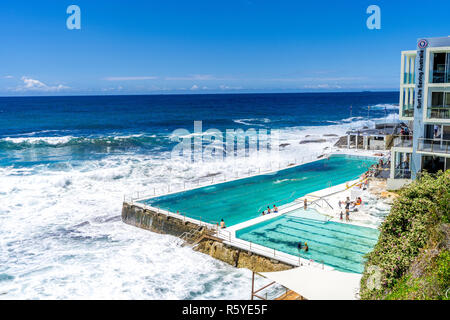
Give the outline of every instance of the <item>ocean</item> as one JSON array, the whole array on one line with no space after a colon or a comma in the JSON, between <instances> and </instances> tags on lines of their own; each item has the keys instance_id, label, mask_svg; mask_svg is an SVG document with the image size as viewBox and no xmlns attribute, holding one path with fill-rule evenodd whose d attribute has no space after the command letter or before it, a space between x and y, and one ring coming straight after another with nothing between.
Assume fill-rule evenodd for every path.
<instances>
[{"instance_id":1,"label":"ocean","mask_svg":"<svg viewBox=\"0 0 450 320\"><path fill-rule=\"evenodd\" d=\"M203 177L238 172L265 165L274 159L260 157L256 160L250 156L230 157L221 160L204 158L203 162L181 162L171 158L171 151L176 144L172 139L174 129L184 129L193 134L195 121L202 121L203 131L214 128L223 132L227 129L267 129L280 131L281 162L322 152L334 144L338 136L351 128L372 127L376 122L398 121L398 92L364 92L358 93L241 94L42 97L0 97L0 299L249 299L252 272L245 269L237 269L210 257L175 245L172 236L156 234L126 225L119 219L124 195L138 191L145 192L165 188L168 183L191 183ZM311 139L316 142L299 143Z\"/></svg>"}]
</instances>

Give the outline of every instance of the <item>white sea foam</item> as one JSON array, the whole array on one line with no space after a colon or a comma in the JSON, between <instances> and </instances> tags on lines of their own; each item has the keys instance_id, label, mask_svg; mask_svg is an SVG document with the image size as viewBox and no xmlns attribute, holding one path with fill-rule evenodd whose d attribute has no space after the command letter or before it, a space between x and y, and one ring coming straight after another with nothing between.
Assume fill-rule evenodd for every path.
<instances>
[{"instance_id":1,"label":"white sea foam","mask_svg":"<svg viewBox=\"0 0 450 320\"><path fill-rule=\"evenodd\" d=\"M263 125L271 122L271 120L267 118L249 118L247 119L239 119L233 120L233 122L244 125L251 126L265 126Z\"/></svg>"},{"instance_id":2,"label":"white sea foam","mask_svg":"<svg viewBox=\"0 0 450 320\"><path fill-rule=\"evenodd\" d=\"M26 143L30 144L45 143L51 145L55 145L68 143L68 142L75 137L71 136L59 136L57 137L15 137L17 138L8 137L1 139L0 140L0 141L4 141L17 144L21 144Z\"/></svg>"}]
</instances>

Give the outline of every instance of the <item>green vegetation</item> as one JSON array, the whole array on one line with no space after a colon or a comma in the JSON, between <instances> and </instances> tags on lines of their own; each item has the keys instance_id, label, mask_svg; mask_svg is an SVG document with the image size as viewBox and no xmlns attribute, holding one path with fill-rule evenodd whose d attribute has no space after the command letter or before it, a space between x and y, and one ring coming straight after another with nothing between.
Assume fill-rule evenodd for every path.
<instances>
[{"instance_id":1,"label":"green vegetation","mask_svg":"<svg viewBox=\"0 0 450 320\"><path fill-rule=\"evenodd\" d=\"M360 295L362 299L449 299L450 295L449 285L450 281L450 226L449 222L450 204L450 170L433 175L425 174L419 179L400 191L400 196L395 200L390 213L380 228L380 237L373 251L366 255L367 260L361 283Z\"/></svg>"}]
</instances>

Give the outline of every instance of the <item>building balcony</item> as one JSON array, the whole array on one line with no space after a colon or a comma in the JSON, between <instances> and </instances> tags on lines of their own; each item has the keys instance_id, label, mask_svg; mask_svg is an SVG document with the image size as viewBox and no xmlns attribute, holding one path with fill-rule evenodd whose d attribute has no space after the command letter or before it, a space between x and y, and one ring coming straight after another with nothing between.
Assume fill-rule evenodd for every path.
<instances>
[{"instance_id":1,"label":"building balcony","mask_svg":"<svg viewBox=\"0 0 450 320\"><path fill-rule=\"evenodd\" d=\"M415 73L404 73L403 78L403 84L415 84Z\"/></svg>"},{"instance_id":2,"label":"building balcony","mask_svg":"<svg viewBox=\"0 0 450 320\"><path fill-rule=\"evenodd\" d=\"M443 154L447 155L450 154L450 140L433 139L419 138L417 151L425 153L438 154Z\"/></svg>"},{"instance_id":3,"label":"building balcony","mask_svg":"<svg viewBox=\"0 0 450 320\"><path fill-rule=\"evenodd\" d=\"M397 147L408 148L412 147L413 143L413 136L411 135L402 135L398 136L395 136L393 142L393 147Z\"/></svg>"},{"instance_id":4,"label":"building balcony","mask_svg":"<svg viewBox=\"0 0 450 320\"><path fill-rule=\"evenodd\" d=\"M427 118L436 119L450 119L450 106L444 107L438 106L440 107L436 107L430 106L432 107L428 107L427 112Z\"/></svg>"}]
</instances>

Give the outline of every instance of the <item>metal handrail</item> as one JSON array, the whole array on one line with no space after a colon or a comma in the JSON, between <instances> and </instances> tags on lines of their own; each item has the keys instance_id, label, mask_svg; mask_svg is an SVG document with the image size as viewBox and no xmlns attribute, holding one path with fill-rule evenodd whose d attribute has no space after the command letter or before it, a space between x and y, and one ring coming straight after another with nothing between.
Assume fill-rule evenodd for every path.
<instances>
[{"instance_id":1,"label":"metal handrail","mask_svg":"<svg viewBox=\"0 0 450 320\"><path fill-rule=\"evenodd\" d=\"M210 180L209 177L205 177L205 183L200 183L202 178L196 179L197 183L193 182L190 185L194 187L186 190L186 181L175 184L167 184L166 187L160 188L153 187L153 194L150 194L146 191L143 192L139 191L135 191L130 195L127 196L133 200L145 198L151 198L162 195L178 192L190 190L207 186L214 184L221 183L232 180L237 180L250 177L252 173L255 175L263 174L269 172L277 171L281 169L281 162L279 162L278 169L274 169L270 161L270 168L267 168L267 170L261 170L261 167L259 167L254 171L250 169L239 176L239 171L236 172L236 176L232 175L228 175L231 179L227 180L227 175L224 173L214 176L212 176ZM317 153L309 156L302 157L300 162L297 162L298 158L291 159L286 161L286 165L282 169L288 169L292 164L296 165L300 165L315 160L319 155L323 155L323 153ZM177 189L172 186L181 185L184 187L181 189ZM215 181L214 177L219 177L223 174L223 180L218 179ZM161 190L161 193L156 191ZM127 197L125 194L123 198ZM137 197L134 196L136 193Z\"/></svg>"},{"instance_id":2,"label":"metal handrail","mask_svg":"<svg viewBox=\"0 0 450 320\"><path fill-rule=\"evenodd\" d=\"M430 138L419 138L418 141L418 151L431 152L448 154L450 151L449 144L450 146L450 140L445 140L437 138L434 139Z\"/></svg>"},{"instance_id":3,"label":"metal handrail","mask_svg":"<svg viewBox=\"0 0 450 320\"><path fill-rule=\"evenodd\" d=\"M393 146L396 147L412 147L413 135L395 135L393 141Z\"/></svg>"},{"instance_id":4,"label":"metal handrail","mask_svg":"<svg viewBox=\"0 0 450 320\"><path fill-rule=\"evenodd\" d=\"M239 239L235 237L231 237L231 232L227 230L223 229L218 229L218 235L220 238L220 234L224 232L229 235L221 238L233 245L252 251L259 254L264 255L270 258L276 259L280 259L280 258L288 260L291 263L295 265L301 265L300 259L294 259L290 257L292 255L282 252L278 252L277 256L277 249L270 249L261 245L252 242ZM255 252L257 250L264 253Z\"/></svg>"},{"instance_id":5,"label":"metal handrail","mask_svg":"<svg viewBox=\"0 0 450 320\"><path fill-rule=\"evenodd\" d=\"M263 255L269 258L280 260L284 259L293 265L302 266L302 259L304 259L300 255L294 259L292 254L285 253L274 249L270 249L261 245L252 242L239 239L235 237L231 237L231 232L223 229L218 229L218 235L220 238L220 233L224 232L228 234L228 236L222 236L222 239L226 241L235 246L243 248L254 252L258 254ZM324 269L324 260L318 261L308 259L309 264L310 266L312 261L314 263L318 266L322 265L322 269Z\"/></svg>"}]
</instances>

